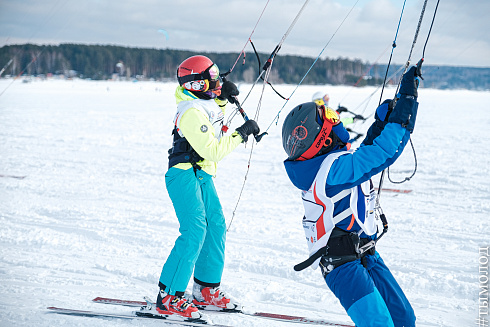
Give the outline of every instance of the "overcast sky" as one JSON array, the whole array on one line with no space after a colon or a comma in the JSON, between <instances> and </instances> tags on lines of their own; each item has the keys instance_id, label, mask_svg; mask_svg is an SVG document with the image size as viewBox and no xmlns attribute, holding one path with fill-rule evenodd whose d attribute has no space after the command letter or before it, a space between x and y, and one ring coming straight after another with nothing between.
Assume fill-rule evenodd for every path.
<instances>
[{"instance_id":1,"label":"overcast sky","mask_svg":"<svg viewBox=\"0 0 490 327\"><path fill-rule=\"evenodd\" d=\"M25 43L46 44L72 43L93 44L104 44L162 49L166 48L210 52L240 52L245 45L268 0L215 0L195 1L159 0L0 0L0 46ZM355 4L354 8L320 57L360 59L365 62L387 63L404 0L358 0L325 0L310 0L279 53L317 57ZM490 67L490 0L441 0L432 32L425 53L425 62L429 65L440 65ZM301 0L270 0L252 36L252 40L259 52L270 53L283 37L305 1ZM400 64L406 63L424 0L407 0L394 53L393 62ZM416 45L413 51L412 62L420 60L437 0L429 0ZM253 51L249 43L245 50ZM163 29L168 33L168 37L159 29Z\"/></svg>"}]
</instances>

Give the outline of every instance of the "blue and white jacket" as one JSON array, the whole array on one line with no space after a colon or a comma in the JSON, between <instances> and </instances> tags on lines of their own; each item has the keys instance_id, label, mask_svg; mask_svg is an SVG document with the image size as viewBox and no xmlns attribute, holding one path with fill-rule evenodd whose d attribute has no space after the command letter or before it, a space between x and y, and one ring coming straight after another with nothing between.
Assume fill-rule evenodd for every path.
<instances>
[{"instance_id":1,"label":"blue and white jacket","mask_svg":"<svg viewBox=\"0 0 490 327\"><path fill-rule=\"evenodd\" d=\"M284 164L288 175L293 184L302 191L302 196L305 212L303 219L303 224L309 248L310 256L319 249L327 244L331 232L335 226L347 231L359 233L361 237L376 239L376 226L374 215L375 194L371 178L395 162L405 147L410 137L410 132L400 124L375 121L360 147L354 151L348 151L345 147L305 161L294 161L286 160ZM311 266L315 269L318 265L319 259Z\"/></svg>"}]
</instances>

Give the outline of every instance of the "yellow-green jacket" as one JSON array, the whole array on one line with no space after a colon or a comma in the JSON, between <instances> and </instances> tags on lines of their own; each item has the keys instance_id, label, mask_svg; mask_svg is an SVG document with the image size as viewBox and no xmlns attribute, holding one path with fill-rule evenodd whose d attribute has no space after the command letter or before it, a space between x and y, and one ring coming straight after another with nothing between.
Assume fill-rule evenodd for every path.
<instances>
[{"instance_id":1,"label":"yellow-green jacket","mask_svg":"<svg viewBox=\"0 0 490 327\"><path fill-rule=\"evenodd\" d=\"M207 173L213 176L216 175L217 163L234 150L243 140L241 136L235 132L228 136L221 136L221 128L223 124L225 109L228 100L221 101L217 98L210 100L205 100L199 99L179 85L175 91L175 95L177 106L177 112L174 119L174 123L180 136L185 138L193 148L204 160L196 163ZM186 170L192 168L192 163L179 163L172 167Z\"/></svg>"}]
</instances>

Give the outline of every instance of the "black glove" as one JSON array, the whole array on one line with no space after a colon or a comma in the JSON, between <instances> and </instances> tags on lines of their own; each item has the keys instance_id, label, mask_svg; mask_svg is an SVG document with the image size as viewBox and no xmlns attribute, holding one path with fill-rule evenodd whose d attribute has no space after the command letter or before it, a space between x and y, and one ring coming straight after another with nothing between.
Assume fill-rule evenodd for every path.
<instances>
[{"instance_id":1,"label":"black glove","mask_svg":"<svg viewBox=\"0 0 490 327\"><path fill-rule=\"evenodd\" d=\"M339 105L338 109L337 110L337 111L339 114L343 112L348 112L348 109L345 107Z\"/></svg>"},{"instance_id":2,"label":"black glove","mask_svg":"<svg viewBox=\"0 0 490 327\"><path fill-rule=\"evenodd\" d=\"M251 134L255 135L259 134L260 130L260 129L257 123L253 120L248 120L241 126L237 128L236 127L236 132L238 132L242 138L244 143L248 141L248 136Z\"/></svg>"},{"instance_id":3,"label":"black glove","mask_svg":"<svg viewBox=\"0 0 490 327\"><path fill-rule=\"evenodd\" d=\"M418 95L417 89L419 85L420 79L419 81L420 71L416 66L412 66L403 76L402 79L399 92L401 96L406 95L413 96L416 98Z\"/></svg>"},{"instance_id":4,"label":"black glove","mask_svg":"<svg viewBox=\"0 0 490 327\"><path fill-rule=\"evenodd\" d=\"M221 90L221 95L217 97L221 100L227 100L234 105L235 101L234 96L235 96L239 95L239 91L237 87L233 82L226 80L223 84Z\"/></svg>"}]
</instances>

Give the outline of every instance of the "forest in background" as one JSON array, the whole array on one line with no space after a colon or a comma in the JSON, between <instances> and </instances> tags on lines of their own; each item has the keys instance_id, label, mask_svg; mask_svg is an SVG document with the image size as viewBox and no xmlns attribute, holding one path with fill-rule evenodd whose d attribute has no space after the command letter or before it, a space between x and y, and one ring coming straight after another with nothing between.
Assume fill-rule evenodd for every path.
<instances>
[{"instance_id":1,"label":"forest in background","mask_svg":"<svg viewBox=\"0 0 490 327\"><path fill-rule=\"evenodd\" d=\"M175 80L176 68L184 60L192 55L203 54L218 64L222 73L228 71L235 63L239 53L200 53L184 50L137 48L108 45L91 45L75 44L43 45L24 44L0 47L0 67L5 68L2 77L25 75L30 76L42 76L61 75L67 78L75 77L98 80L112 79L147 80ZM386 65L376 64L343 58L320 58L302 83L310 85L321 84L366 86L364 85L381 85L386 72ZM438 89L490 90L490 68L441 66L423 65L423 86ZM272 83L298 84L314 62L315 58L289 55L276 55L269 80ZM242 55L229 78L233 81L251 83L259 76L260 69L271 54L246 52L244 61ZM400 77L396 73L401 67L397 65L392 65L388 74L391 79L388 83L397 83Z\"/></svg>"}]
</instances>

